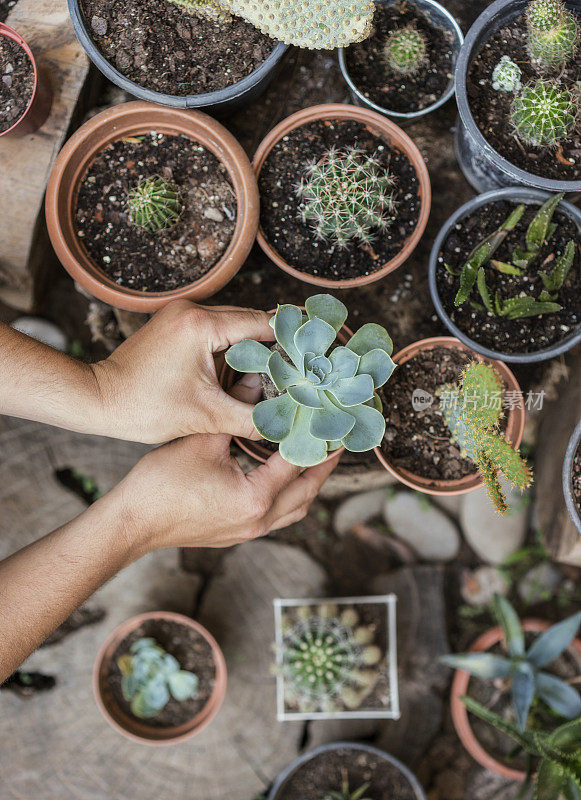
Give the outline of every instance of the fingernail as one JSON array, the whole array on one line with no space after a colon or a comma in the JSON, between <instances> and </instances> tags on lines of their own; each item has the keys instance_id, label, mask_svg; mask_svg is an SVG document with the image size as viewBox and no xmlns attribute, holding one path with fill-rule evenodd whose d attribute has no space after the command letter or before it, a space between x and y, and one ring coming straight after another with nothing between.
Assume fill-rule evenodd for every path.
<instances>
[{"instance_id":1,"label":"fingernail","mask_svg":"<svg viewBox=\"0 0 581 800\"><path fill-rule=\"evenodd\" d=\"M248 373L244 374L240 380L240 384L245 387L255 389L260 387L261 383L261 379L259 374L255 373Z\"/></svg>"}]
</instances>

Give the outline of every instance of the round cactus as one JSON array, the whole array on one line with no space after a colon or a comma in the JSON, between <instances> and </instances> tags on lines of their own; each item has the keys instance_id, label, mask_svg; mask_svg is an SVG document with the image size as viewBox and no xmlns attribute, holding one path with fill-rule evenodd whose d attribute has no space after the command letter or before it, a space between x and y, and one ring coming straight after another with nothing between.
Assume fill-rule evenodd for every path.
<instances>
[{"instance_id":1,"label":"round cactus","mask_svg":"<svg viewBox=\"0 0 581 800\"><path fill-rule=\"evenodd\" d=\"M176 222L181 213L182 208L178 190L159 177L152 177L142 181L128 193L127 204L131 221L136 225L150 232L156 232L166 229Z\"/></svg>"},{"instance_id":2,"label":"round cactus","mask_svg":"<svg viewBox=\"0 0 581 800\"><path fill-rule=\"evenodd\" d=\"M573 95L569 90L560 88L556 85L539 80L535 83L525 87L520 94L515 97L511 112L512 121L516 135L526 144L535 147L554 146L567 137L574 128L578 114L578 105Z\"/></svg>"},{"instance_id":3,"label":"round cactus","mask_svg":"<svg viewBox=\"0 0 581 800\"><path fill-rule=\"evenodd\" d=\"M511 60L507 55L503 55L493 71L492 78L492 87L495 91L514 92L520 90L522 86L521 79L522 72L518 65Z\"/></svg>"},{"instance_id":4,"label":"round cactus","mask_svg":"<svg viewBox=\"0 0 581 800\"><path fill-rule=\"evenodd\" d=\"M426 42L423 34L412 25L408 25L402 29L394 31L387 39L384 50L385 57L390 67L395 71L404 75L416 73L426 58Z\"/></svg>"},{"instance_id":5,"label":"round cactus","mask_svg":"<svg viewBox=\"0 0 581 800\"><path fill-rule=\"evenodd\" d=\"M564 3L559 0L533 0L527 8L526 17L528 29L528 48L531 58L538 62L541 67L550 68L562 66L574 56L579 46L579 27L575 14L567 9Z\"/></svg>"}]
</instances>

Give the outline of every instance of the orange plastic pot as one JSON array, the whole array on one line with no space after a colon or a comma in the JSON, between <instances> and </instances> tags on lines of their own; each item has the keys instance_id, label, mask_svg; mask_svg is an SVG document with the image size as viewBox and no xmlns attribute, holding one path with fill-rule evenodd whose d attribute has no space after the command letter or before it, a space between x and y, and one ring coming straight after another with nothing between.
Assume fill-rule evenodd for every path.
<instances>
[{"instance_id":1,"label":"orange plastic pot","mask_svg":"<svg viewBox=\"0 0 581 800\"><path fill-rule=\"evenodd\" d=\"M454 675L451 690L451 710L454 727L465 748L480 765L491 771L511 780L524 781L527 773L521 770L511 768L498 761L484 749L476 737L470 723L469 715L465 705L460 698L468 694L468 687L471 677L467 671L457 670ZM487 631L475 640L468 652L486 652L502 641L504 635L501 627L497 626ZM528 619L521 622L524 632L542 633L551 626L546 621L537 619ZM575 639L567 649L581 666L581 640Z\"/></svg>"},{"instance_id":2,"label":"orange plastic pot","mask_svg":"<svg viewBox=\"0 0 581 800\"><path fill-rule=\"evenodd\" d=\"M49 81L44 71L38 68L33 53L24 39L12 28L4 23L0 23L0 36L10 39L19 45L25 52L32 66L34 74L34 85L32 95L27 107L21 117L8 129L0 134L2 136L22 137L35 131L40 128L47 118L52 104L52 89Z\"/></svg>"},{"instance_id":3,"label":"orange plastic pot","mask_svg":"<svg viewBox=\"0 0 581 800\"><path fill-rule=\"evenodd\" d=\"M227 677L226 664L222 651L213 637L203 626L188 617L177 613L160 611L141 614L126 621L113 630L100 649L95 662L93 673L93 687L95 699L98 707L109 724L116 730L133 741L153 745L166 745L175 744L190 738L197 734L211 722L219 711L226 693ZM118 647L124 640L144 623L153 620L166 620L191 629L203 637L211 648L216 671L214 689L206 705L196 716L180 725L172 727L154 727L129 715L120 707L112 693L109 683L109 678L113 656Z\"/></svg>"},{"instance_id":4,"label":"orange plastic pot","mask_svg":"<svg viewBox=\"0 0 581 800\"><path fill-rule=\"evenodd\" d=\"M106 303L129 311L152 312L178 297L198 301L217 293L236 274L244 262L254 242L259 220L259 200L257 184L250 162L240 144L220 123L203 113L177 109L136 101L105 110L84 124L68 141L58 156L49 180L46 197L46 219L51 242L63 266L89 293ZM237 216L235 229L228 248L219 261L203 276L192 284L166 292L143 292L117 285L97 266L76 234L75 225L76 200L80 183L87 169L97 154L111 143L123 137L138 135L151 130L171 135L184 135L203 145L225 165L234 188L237 201Z\"/></svg>"},{"instance_id":5,"label":"orange plastic pot","mask_svg":"<svg viewBox=\"0 0 581 800\"><path fill-rule=\"evenodd\" d=\"M407 260L419 242L428 221L431 205L431 189L428 171L423 157L411 138L392 122L376 112L355 106L340 104L326 104L304 109L288 117L267 134L259 146L253 160L253 165L258 179L264 163L272 149L282 138L297 128L317 120L353 120L361 123L376 136L384 140L393 148L405 154L414 168L419 182L418 194L421 202L419 218L412 234L405 240L402 248L396 256L369 275L343 280L333 280L315 276L289 265L283 257L275 250L266 237L262 228L258 229L257 241L268 257L278 266L292 276L304 282L328 288L341 289L361 286L380 280Z\"/></svg>"},{"instance_id":6,"label":"orange plastic pot","mask_svg":"<svg viewBox=\"0 0 581 800\"><path fill-rule=\"evenodd\" d=\"M403 365L419 352L439 347L453 348L468 353L476 359L491 364L507 386L507 391L518 392L519 402L518 407L509 409L505 437L516 449L520 444L524 430L525 418L524 403L519 385L512 371L502 362L489 359L473 351L454 337L444 337L440 336L423 339L404 348L392 358L397 365ZM465 494L482 486L482 480L477 472L454 481L434 480L416 475L406 469L397 467L386 458L379 446L374 451L382 465L402 483L417 491L432 495L445 496Z\"/></svg>"}]
</instances>

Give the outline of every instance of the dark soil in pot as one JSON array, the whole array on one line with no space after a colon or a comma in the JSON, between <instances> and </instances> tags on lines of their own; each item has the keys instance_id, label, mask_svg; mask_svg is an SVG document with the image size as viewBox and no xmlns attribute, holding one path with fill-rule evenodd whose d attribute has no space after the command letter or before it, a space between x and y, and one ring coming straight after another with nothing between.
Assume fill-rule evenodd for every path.
<instances>
[{"instance_id":1,"label":"dark soil in pot","mask_svg":"<svg viewBox=\"0 0 581 800\"><path fill-rule=\"evenodd\" d=\"M374 17L374 30L371 36L361 43L350 47L346 52L346 62L349 75L356 86L369 100L388 110L404 113L416 112L436 102L447 90L452 75L453 33L432 26L426 16L412 5L405 4L392 6L378 5ZM426 44L426 59L417 74L405 75L394 72L387 63L384 52L386 42L391 33L411 24L424 35Z\"/></svg>"},{"instance_id":2,"label":"dark soil in pot","mask_svg":"<svg viewBox=\"0 0 581 800\"><path fill-rule=\"evenodd\" d=\"M0 35L0 133L7 131L23 116L31 100L34 89L35 79L33 66L27 54L19 44L6 36Z\"/></svg>"},{"instance_id":3,"label":"dark soil in pot","mask_svg":"<svg viewBox=\"0 0 581 800\"><path fill-rule=\"evenodd\" d=\"M435 393L446 383L457 383L467 365L473 360L468 354L455 348L438 346L428 350L422 350L396 369L388 382L379 392L383 405L386 418L386 430L381 449L386 459L397 468L405 469L422 478L433 480L455 481L476 472L476 466L471 460L462 457L458 445L451 442L450 433L442 415L440 400ZM431 394L435 398L430 407L424 410L415 411L412 405L412 395L417 388ZM504 428L507 421L503 418Z\"/></svg>"},{"instance_id":4,"label":"dark soil in pot","mask_svg":"<svg viewBox=\"0 0 581 800\"><path fill-rule=\"evenodd\" d=\"M581 132L578 127L563 143L561 148L537 148L526 145L515 138L512 131L510 119L510 109L514 95L510 92L496 91L492 88L492 72L503 55L508 55L522 70L521 81L523 85L543 77L532 65L526 48L527 32L524 16L520 15L510 24L496 32L483 46L474 60L467 77L467 92L470 108L476 124L491 146L502 156L519 168L544 178L577 181L581 179ZM576 57L570 60L560 75L559 82L561 86L573 89L581 74L581 47Z\"/></svg>"},{"instance_id":5,"label":"dark soil in pot","mask_svg":"<svg viewBox=\"0 0 581 800\"><path fill-rule=\"evenodd\" d=\"M345 747L340 749L324 751L303 764L287 781L275 800L318 800L332 791L340 791L344 774L346 774L351 791L355 791L365 783L370 783L364 797L374 800L417 800L417 795L407 779L396 766L376 755L362 750Z\"/></svg>"},{"instance_id":6,"label":"dark soil in pot","mask_svg":"<svg viewBox=\"0 0 581 800\"><path fill-rule=\"evenodd\" d=\"M240 18L234 17L231 23L219 24L210 20L201 19L168 0L80 0L87 30L104 56L121 74L143 87L163 93L180 96L206 93L226 88L246 77L262 64L274 49L277 43Z\"/></svg>"},{"instance_id":7,"label":"dark soil in pot","mask_svg":"<svg viewBox=\"0 0 581 800\"><path fill-rule=\"evenodd\" d=\"M439 257L436 277L438 290L443 306L455 325L474 341L493 350L508 353L522 353L538 351L558 342L570 334L573 329L581 323L581 255L577 244L574 261L565 283L559 291L557 301L562 307L561 311L544 315L514 320L492 315L471 305L471 300L482 304L476 285L469 299L458 308L453 305L459 285L459 278L451 275L443 264L447 264L458 273L474 246L500 226L517 204L500 201L482 206L469 216L458 222L445 241ZM487 283L492 295L497 292L503 300L523 293L538 298L544 287L538 272L550 271L557 256L562 254L568 241L572 239L578 243L579 236L575 222L557 208L553 220L558 227L547 243L542 247L537 258L520 277L500 273L489 264L485 268ZM525 236L528 225L539 209L539 204L530 204L525 207L524 215L515 230L511 231L494 255L494 259L510 263L515 247L525 249ZM554 259L543 266L546 259L552 255Z\"/></svg>"},{"instance_id":8,"label":"dark soil in pot","mask_svg":"<svg viewBox=\"0 0 581 800\"><path fill-rule=\"evenodd\" d=\"M369 275L386 264L402 249L404 241L411 235L418 221L421 203L417 195L419 183L414 169L407 157L372 132L364 125L355 121L316 120L296 129L279 140L266 158L259 177L262 208L261 223L265 236L273 247L291 266L304 272L331 280L348 279ZM387 229L379 233L369 245L362 245L355 240L342 250L331 240L318 240L313 225L300 219L301 201L296 193L296 186L310 163L320 159L331 146L338 149L354 147L375 156L395 179L395 198L397 205L393 220Z\"/></svg>"},{"instance_id":9,"label":"dark soil in pot","mask_svg":"<svg viewBox=\"0 0 581 800\"><path fill-rule=\"evenodd\" d=\"M573 458L571 474L571 484L573 499L579 514L581 515L581 447L578 446Z\"/></svg>"},{"instance_id":10,"label":"dark soil in pot","mask_svg":"<svg viewBox=\"0 0 581 800\"><path fill-rule=\"evenodd\" d=\"M78 191L76 217L77 233L96 265L118 284L135 290L160 292L180 288L197 280L218 262L230 243L235 228L237 208L235 193L225 166L203 146L187 137L163 134L152 131L140 136L125 138L112 143L96 156L83 178ZM183 207L180 217L172 227L152 234L130 221L126 205L128 192L142 180L153 176L159 176L178 189Z\"/></svg>"},{"instance_id":11,"label":"dark soil in pot","mask_svg":"<svg viewBox=\"0 0 581 800\"><path fill-rule=\"evenodd\" d=\"M114 699L122 710L131 717L135 718L130 709L130 704L124 699L121 689L121 674L116 659L128 653L131 645L141 637L154 637L163 648L177 659L181 668L195 673L200 681L197 696L179 703L172 697L156 717L141 721L153 727L174 727L182 724L198 715L206 705L212 694L214 687L216 670L211 647L207 641L196 631L172 621L156 619L145 622L121 642L114 653L110 667L109 682Z\"/></svg>"}]
</instances>

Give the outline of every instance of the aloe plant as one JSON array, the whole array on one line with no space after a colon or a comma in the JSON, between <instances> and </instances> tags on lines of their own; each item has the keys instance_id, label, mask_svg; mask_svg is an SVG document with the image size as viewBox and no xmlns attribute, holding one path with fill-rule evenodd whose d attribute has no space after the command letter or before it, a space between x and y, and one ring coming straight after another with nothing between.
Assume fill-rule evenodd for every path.
<instances>
[{"instance_id":1,"label":"aloe plant","mask_svg":"<svg viewBox=\"0 0 581 800\"><path fill-rule=\"evenodd\" d=\"M386 330L377 324L369 323L361 327L345 346L337 346L328 353L348 315L343 303L328 294L318 294L306 300L306 316L298 306L280 304L271 322L280 350L272 350L257 341L245 340L232 346L226 353L226 361L235 371L266 374L280 394L257 404L253 413L254 426L264 439L279 444L279 452L286 461L302 467L310 467L322 462L328 453L342 446L353 452L363 452L381 444L385 430L385 422L376 390L388 380L395 368L391 356L393 344Z\"/></svg>"},{"instance_id":2,"label":"aloe plant","mask_svg":"<svg viewBox=\"0 0 581 800\"><path fill-rule=\"evenodd\" d=\"M577 634L581 621L581 611L553 626L537 637L527 650L525 646L525 637L518 615L508 600L496 593L493 603L494 614L503 631L507 657L489 652L441 656L441 661L452 668L466 671L478 678L489 680L499 680L510 683L514 716L519 731L524 731L533 700L538 697L560 716L571 719L581 716L581 698L577 690L562 680L544 671L545 667L561 655L571 643Z\"/></svg>"},{"instance_id":3,"label":"aloe plant","mask_svg":"<svg viewBox=\"0 0 581 800\"><path fill-rule=\"evenodd\" d=\"M339 790L332 790L325 793L319 800L370 800L370 798L364 796L370 784L367 782L363 784L357 789L352 791L349 786L349 781L346 773L343 773L341 787Z\"/></svg>"}]
</instances>

